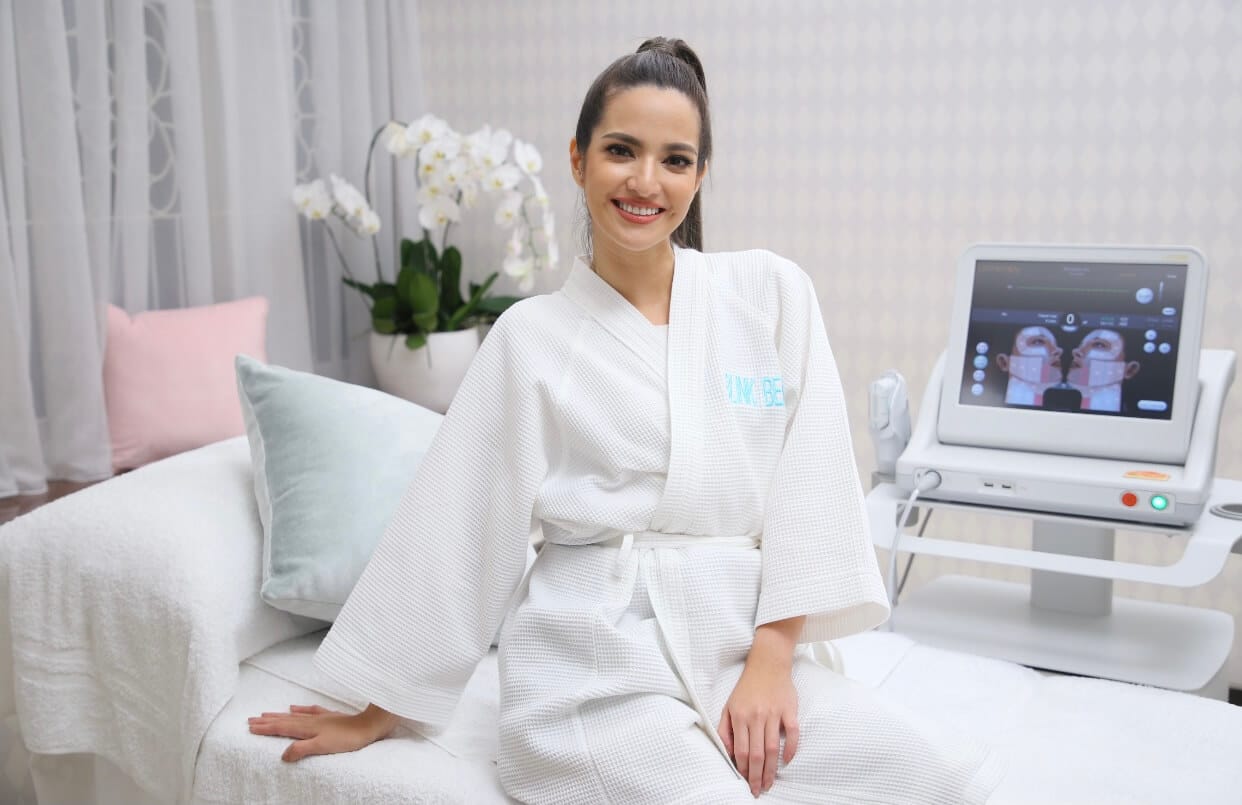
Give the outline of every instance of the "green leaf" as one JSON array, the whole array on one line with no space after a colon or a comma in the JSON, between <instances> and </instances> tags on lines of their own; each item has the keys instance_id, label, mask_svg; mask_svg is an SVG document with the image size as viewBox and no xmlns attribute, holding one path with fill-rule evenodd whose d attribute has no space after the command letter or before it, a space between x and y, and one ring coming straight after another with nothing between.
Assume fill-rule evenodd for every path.
<instances>
[{"instance_id":1,"label":"green leaf","mask_svg":"<svg viewBox=\"0 0 1242 805\"><path fill-rule=\"evenodd\" d=\"M404 296L416 316L420 314L436 314L439 308L439 301L435 281L429 276L425 274L412 273L407 292Z\"/></svg>"},{"instance_id":2,"label":"green leaf","mask_svg":"<svg viewBox=\"0 0 1242 805\"><path fill-rule=\"evenodd\" d=\"M414 333L409 335L408 335L405 342L408 349L413 350L419 349L426 344L426 335L423 333Z\"/></svg>"},{"instance_id":3,"label":"green leaf","mask_svg":"<svg viewBox=\"0 0 1242 805\"><path fill-rule=\"evenodd\" d=\"M372 299L376 299L384 287L388 283L378 283L371 285L354 280L347 277L342 277L342 281L345 285L358 291Z\"/></svg>"},{"instance_id":4,"label":"green leaf","mask_svg":"<svg viewBox=\"0 0 1242 805\"><path fill-rule=\"evenodd\" d=\"M452 331L460 328L462 322L468 317L474 314L479 303L498 276L498 272L493 272L481 286L477 286L466 304L454 311L444 329L448 331Z\"/></svg>"},{"instance_id":5,"label":"green leaf","mask_svg":"<svg viewBox=\"0 0 1242 805\"><path fill-rule=\"evenodd\" d=\"M394 296L387 296L376 300L372 310L373 319L393 319L398 307L398 299Z\"/></svg>"},{"instance_id":6,"label":"green leaf","mask_svg":"<svg viewBox=\"0 0 1242 805\"><path fill-rule=\"evenodd\" d=\"M438 321L438 317L436 312L417 313L412 316L413 323L422 331L429 332L434 331Z\"/></svg>"},{"instance_id":7,"label":"green leaf","mask_svg":"<svg viewBox=\"0 0 1242 805\"><path fill-rule=\"evenodd\" d=\"M400 245L400 267L413 266L414 254L417 244L411 238L402 238Z\"/></svg>"},{"instance_id":8,"label":"green leaf","mask_svg":"<svg viewBox=\"0 0 1242 805\"><path fill-rule=\"evenodd\" d=\"M475 307L477 313L498 316L514 304L522 300L523 297L507 296L492 296L480 300Z\"/></svg>"},{"instance_id":9,"label":"green leaf","mask_svg":"<svg viewBox=\"0 0 1242 805\"><path fill-rule=\"evenodd\" d=\"M462 266L462 258L458 248L449 245L444 251L439 261L440 273L440 307L442 311L455 312L463 302L460 290L460 285Z\"/></svg>"},{"instance_id":10,"label":"green leaf","mask_svg":"<svg viewBox=\"0 0 1242 805\"><path fill-rule=\"evenodd\" d=\"M397 297L397 288L393 283L384 282L378 283L371 287L373 298L377 300L390 297L393 298Z\"/></svg>"},{"instance_id":11,"label":"green leaf","mask_svg":"<svg viewBox=\"0 0 1242 805\"><path fill-rule=\"evenodd\" d=\"M372 323L372 327L375 332L384 335L391 335L397 332L397 328L394 322L389 319L379 319L373 317Z\"/></svg>"},{"instance_id":12,"label":"green leaf","mask_svg":"<svg viewBox=\"0 0 1242 805\"><path fill-rule=\"evenodd\" d=\"M415 277L419 276L419 272L414 266L403 266L398 273L397 291L396 296L408 303L411 298L412 288L415 281Z\"/></svg>"}]
</instances>

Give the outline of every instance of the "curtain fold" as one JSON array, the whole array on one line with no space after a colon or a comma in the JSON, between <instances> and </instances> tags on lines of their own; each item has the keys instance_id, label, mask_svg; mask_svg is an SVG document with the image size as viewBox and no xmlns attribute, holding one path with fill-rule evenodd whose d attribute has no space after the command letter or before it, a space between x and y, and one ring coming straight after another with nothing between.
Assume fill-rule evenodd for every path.
<instances>
[{"instance_id":1,"label":"curtain fold","mask_svg":"<svg viewBox=\"0 0 1242 805\"><path fill-rule=\"evenodd\" d=\"M202 305L258 294L269 299L268 354L273 363L368 383L366 307L340 284L341 269L317 230L303 225L290 203L293 184L335 171L359 186L369 134L393 114L409 120L423 111L416 3L402 0L358 0L348 3L277 0L241 3L228 0L0 0L0 273L0 496L44 491L47 477L89 481L109 475L111 461L102 380L105 308L109 301L130 311ZM374 272L374 256L366 242L343 238L357 269ZM389 233L397 231L390 184L376 204Z\"/></svg>"}]
</instances>

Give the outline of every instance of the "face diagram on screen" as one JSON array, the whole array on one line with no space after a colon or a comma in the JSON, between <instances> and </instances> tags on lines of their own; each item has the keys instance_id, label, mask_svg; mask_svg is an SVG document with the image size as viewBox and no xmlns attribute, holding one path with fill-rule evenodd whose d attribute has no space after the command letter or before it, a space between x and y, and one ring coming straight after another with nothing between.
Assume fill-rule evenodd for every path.
<instances>
[{"instance_id":1,"label":"face diagram on screen","mask_svg":"<svg viewBox=\"0 0 1242 805\"><path fill-rule=\"evenodd\" d=\"M1009 261L980 261L977 265L960 402L966 404L1159 419L1171 418L1178 338L1185 285L1185 267L1161 265L1028 263Z\"/></svg>"},{"instance_id":2,"label":"face diagram on screen","mask_svg":"<svg viewBox=\"0 0 1242 805\"><path fill-rule=\"evenodd\" d=\"M1044 393L1049 387L1062 382L1061 357L1063 351L1058 345L1055 335L1045 326L1030 326L1020 330L1015 337L1010 353L996 355L996 367L1009 376L1005 398L1007 404L1042 406Z\"/></svg>"},{"instance_id":3,"label":"face diagram on screen","mask_svg":"<svg viewBox=\"0 0 1242 805\"><path fill-rule=\"evenodd\" d=\"M1118 332L1106 329L1095 329L1086 334L1079 346L1073 350L1073 360L1066 379L1069 385L1081 395L1081 409L1094 411L1121 412L1121 395L1123 382L1135 376L1141 367L1139 362L1126 360L1124 339Z\"/></svg>"}]
</instances>

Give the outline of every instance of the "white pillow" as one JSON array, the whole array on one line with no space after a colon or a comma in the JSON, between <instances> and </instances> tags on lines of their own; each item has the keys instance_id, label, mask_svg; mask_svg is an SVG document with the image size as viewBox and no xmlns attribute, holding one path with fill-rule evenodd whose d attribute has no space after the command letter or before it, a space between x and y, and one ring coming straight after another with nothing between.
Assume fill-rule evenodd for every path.
<instances>
[{"instance_id":1,"label":"white pillow","mask_svg":"<svg viewBox=\"0 0 1242 805\"><path fill-rule=\"evenodd\" d=\"M264 532L262 599L277 609L332 622L360 576L429 447L443 417L437 413L376 390L263 363L241 355L236 360L237 379L254 472L255 491Z\"/></svg>"}]
</instances>

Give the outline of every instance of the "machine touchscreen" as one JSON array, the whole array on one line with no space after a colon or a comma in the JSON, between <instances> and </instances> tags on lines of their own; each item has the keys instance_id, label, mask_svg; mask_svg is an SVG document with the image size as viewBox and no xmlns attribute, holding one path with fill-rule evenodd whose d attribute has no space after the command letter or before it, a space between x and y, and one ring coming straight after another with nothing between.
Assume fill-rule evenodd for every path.
<instances>
[{"instance_id":1,"label":"machine touchscreen","mask_svg":"<svg viewBox=\"0 0 1242 805\"><path fill-rule=\"evenodd\" d=\"M1174 392L1187 276L1187 265L1062 261L981 260L976 262L959 398L962 405L1064 412L1101 416L1167 420L1173 417Z\"/></svg>"}]
</instances>

